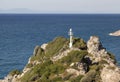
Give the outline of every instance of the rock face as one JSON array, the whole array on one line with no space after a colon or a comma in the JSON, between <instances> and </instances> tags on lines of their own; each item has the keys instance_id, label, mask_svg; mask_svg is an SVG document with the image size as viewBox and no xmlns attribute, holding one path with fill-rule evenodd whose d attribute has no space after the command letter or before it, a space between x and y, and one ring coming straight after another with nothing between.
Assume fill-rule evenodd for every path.
<instances>
[{"instance_id":1,"label":"rock face","mask_svg":"<svg viewBox=\"0 0 120 82\"><path fill-rule=\"evenodd\" d=\"M56 81L63 82L120 82L120 69L116 64L116 62L113 55L106 51L106 50L102 45L99 39L99 37L95 36L91 36L87 43L88 44L84 43L84 46L87 46L87 49L86 47L81 49L81 48L78 47L83 47L83 43L79 40L74 40L73 48L69 48L68 43L69 42L67 39L63 38L58 38L54 40L54 41L47 44L43 44L42 46L36 46L33 53L33 56L29 58L28 64L26 65L21 74L17 75L16 74L12 76L10 75L9 75L2 80L0 80L0 82L58 82ZM74 46L78 45L77 46L77 47ZM53 50L55 51L52 51Z\"/></svg>"},{"instance_id":2,"label":"rock face","mask_svg":"<svg viewBox=\"0 0 120 82\"><path fill-rule=\"evenodd\" d=\"M109 35L114 36L120 36L120 30L117 31L112 33L109 33Z\"/></svg>"},{"instance_id":3,"label":"rock face","mask_svg":"<svg viewBox=\"0 0 120 82\"><path fill-rule=\"evenodd\" d=\"M88 51L88 52L97 56L100 56L100 54L98 54L98 50L99 51L104 49L100 41L99 42L99 37L95 36L91 36L90 39L90 41L89 39L87 43Z\"/></svg>"},{"instance_id":4,"label":"rock face","mask_svg":"<svg viewBox=\"0 0 120 82\"><path fill-rule=\"evenodd\" d=\"M36 46L34 50L33 55L36 56L39 49L39 46Z\"/></svg>"},{"instance_id":5,"label":"rock face","mask_svg":"<svg viewBox=\"0 0 120 82\"><path fill-rule=\"evenodd\" d=\"M102 71L101 72L101 76L102 82L120 82L120 71L118 67L112 67L110 68L109 66L107 67L108 66L104 67Z\"/></svg>"},{"instance_id":6,"label":"rock face","mask_svg":"<svg viewBox=\"0 0 120 82\"><path fill-rule=\"evenodd\" d=\"M11 76L12 75L8 75L2 80L0 80L0 82L19 82L17 79L17 75Z\"/></svg>"},{"instance_id":7,"label":"rock face","mask_svg":"<svg viewBox=\"0 0 120 82\"><path fill-rule=\"evenodd\" d=\"M119 79L120 75L120 71L116 64L115 65L115 60L110 58L109 54L108 53L105 49L105 47L104 49L100 41L99 42L99 38L95 36L91 36L89 41L87 43L88 51L91 55L92 53L92 57L90 57L92 61L93 62L97 62L98 63L102 61L107 62L103 64L103 68L101 70L101 75L100 73L101 79L101 81L104 82L120 82L120 77ZM96 60L93 60L94 59Z\"/></svg>"},{"instance_id":8,"label":"rock face","mask_svg":"<svg viewBox=\"0 0 120 82\"><path fill-rule=\"evenodd\" d=\"M91 57L95 59L95 62L97 62L101 61L101 58L105 56L107 56L107 52L103 46L102 45L100 41L99 42L99 37L95 36L91 36L90 39L91 40L88 40L87 44L88 50L87 48L88 53L89 53L94 57Z\"/></svg>"}]
</instances>

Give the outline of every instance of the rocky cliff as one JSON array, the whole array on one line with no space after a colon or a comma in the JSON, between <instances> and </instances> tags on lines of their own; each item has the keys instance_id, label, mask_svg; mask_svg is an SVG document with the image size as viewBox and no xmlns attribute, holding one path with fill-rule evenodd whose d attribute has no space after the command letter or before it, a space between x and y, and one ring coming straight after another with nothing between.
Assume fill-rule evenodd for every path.
<instances>
[{"instance_id":1,"label":"rocky cliff","mask_svg":"<svg viewBox=\"0 0 120 82\"><path fill-rule=\"evenodd\" d=\"M118 66L116 65L116 61L114 55L106 51L106 50L102 45L99 39L99 37L95 36L91 36L87 43L82 39L80 38L74 38L73 44L73 48L69 48L69 40L63 37L58 37L56 38L52 41L46 44L44 44L41 46L36 46L34 50L33 54L29 59L28 63L25 67L22 72L15 70L11 72L8 75L5 79L0 81L1 82L120 82L120 70Z\"/></svg>"}]
</instances>

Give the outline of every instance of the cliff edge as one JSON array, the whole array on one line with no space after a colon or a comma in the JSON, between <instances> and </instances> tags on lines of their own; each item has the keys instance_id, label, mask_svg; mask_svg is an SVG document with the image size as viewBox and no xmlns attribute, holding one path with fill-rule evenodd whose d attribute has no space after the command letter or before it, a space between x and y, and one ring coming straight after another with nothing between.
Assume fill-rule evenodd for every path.
<instances>
[{"instance_id":1,"label":"cliff edge","mask_svg":"<svg viewBox=\"0 0 120 82\"><path fill-rule=\"evenodd\" d=\"M84 40L80 38L74 38L73 41L73 47L71 48L69 48L69 40L66 38L62 37L58 37L56 38L52 41L46 44L44 44L40 46L36 46L34 50L33 54L29 59L28 63L25 67L22 72L20 72L17 70L10 72L6 78L5 76L5 79L0 81L1 82L120 82L120 70L118 66L116 65L116 61L114 55L113 55L105 49L97 36L91 36L87 43Z\"/></svg>"}]
</instances>

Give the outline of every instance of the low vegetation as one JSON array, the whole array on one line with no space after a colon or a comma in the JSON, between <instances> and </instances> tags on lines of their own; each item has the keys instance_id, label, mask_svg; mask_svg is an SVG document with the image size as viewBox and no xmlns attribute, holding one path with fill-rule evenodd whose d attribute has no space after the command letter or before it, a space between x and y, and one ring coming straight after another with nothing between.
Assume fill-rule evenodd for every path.
<instances>
[{"instance_id":1,"label":"low vegetation","mask_svg":"<svg viewBox=\"0 0 120 82\"><path fill-rule=\"evenodd\" d=\"M54 64L53 63L51 60L46 60L44 63L36 65L28 72L25 74L23 78L21 78L22 82L29 82L33 81L38 80L40 79L41 81L46 82L50 81L55 80L56 76L60 76L58 75L64 72L66 67L65 67L61 64L60 63ZM29 79L30 78L32 79Z\"/></svg>"},{"instance_id":2,"label":"low vegetation","mask_svg":"<svg viewBox=\"0 0 120 82\"><path fill-rule=\"evenodd\" d=\"M95 70L90 70L81 80L81 82L97 82L95 81L96 71Z\"/></svg>"},{"instance_id":3,"label":"low vegetation","mask_svg":"<svg viewBox=\"0 0 120 82\"><path fill-rule=\"evenodd\" d=\"M67 64L68 66L73 62L79 62L80 61L88 54L87 51L83 50L79 51L75 50L77 51L71 51L71 52L67 54L69 55L62 58L62 59L58 61L58 62Z\"/></svg>"},{"instance_id":4,"label":"low vegetation","mask_svg":"<svg viewBox=\"0 0 120 82\"><path fill-rule=\"evenodd\" d=\"M59 37L55 38L52 42L48 43L48 44L46 48L46 54L44 54L48 57L50 57L58 53L59 53L60 50L63 50L67 48L67 46L68 40L66 38L62 37Z\"/></svg>"},{"instance_id":5,"label":"low vegetation","mask_svg":"<svg viewBox=\"0 0 120 82\"><path fill-rule=\"evenodd\" d=\"M74 38L73 42L73 46L80 49L84 50L88 48L87 47L86 43L83 39L79 38Z\"/></svg>"},{"instance_id":6,"label":"low vegetation","mask_svg":"<svg viewBox=\"0 0 120 82\"><path fill-rule=\"evenodd\" d=\"M115 57L112 53L108 52L107 54L108 54L110 58L114 60L114 63L116 63L116 61Z\"/></svg>"},{"instance_id":7,"label":"low vegetation","mask_svg":"<svg viewBox=\"0 0 120 82\"><path fill-rule=\"evenodd\" d=\"M44 82L50 82L48 81L52 82L59 81L64 81L68 79L63 78L60 76L58 75L63 73L65 72L65 68L66 70L70 64L70 63L74 62L78 62L83 59L86 54L87 56L87 52L83 50L81 51L72 51L67 55L69 56L66 56L59 60L60 61L52 62L51 60L47 60L43 63L36 65L28 72L25 74L23 78L21 78L22 82L29 82L37 80L41 82L43 81ZM77 82L77 80L83 78L81 77L77 77L77 79L71 79L72 82L75 82L73 81ZM64 64L68 64L66 66L62 65ZM71 78L67 77L65 77L69 79ZM29 79L30 78L32 79Z\"/></svg>"},{"instance_id":8,"label":"low vegetation","mask_svg":"<svg viewBox=\"0 0 120 82\"><path fill-rule=\"evenodd\" d=\"M72 78L71 77L70 82L80 82L80 80L85 76L82 75L80 75L74 78Z\"/></svg>"},{"instance_id":9,"label":"low vegetation","mask_svg":"<svg viewBox=\"0 0 120 82\"><path fill-rule=\"evenodd\" d=\"M19 70L15 69L16 70L13 70L8 74L12 75L12 76L21 74L21 72Z\"/></svg>"},{"instance_id":10,"label":"low vegetation","mask_svg":"<svg viewBox=\"0 0 120 82\"><path fill-rule=\"evenodd\" d=\"M33 55L31 58L31 61L35 61L35 60L39 61L43 61L42 62L47 59L48 59L54 55L58 53L59 53L60 50L63 50L67 48L67 44L68 40L66 38L62 37L58 37L53 40L54 41L49 42L46 48L46 51L45 51L41 48L38 49L38 52L36 56Z\"/></svg>"},{"instance_id":11,"label":"low vegetation","mask_svg":"<svg viewBox=\"0 0 120 82\"><path fill-rule=\"evenodd\" d=\"M103 68L103 64L106 64L109 63L104 60L99 61L101 62L94 63L88 58L93 56L87 52L87 46L84 40L79 38L74 38L73 47L73 48L77 48L80 50L73 50L66 55L68 56L65 56L62 58L58 60L53 62L51 59L53 56L58 55L58 53L62 52L68 49L69 42L70 41L63 37L58 37L53 40L54 41L49 42L46 48L46 50L43 50L43 49L39 47L37 54L37 55L32 56L31 59L32 62L34 61L38 61L41 63L33 65L34 64L31 63L27 64L26 68L31 68L31 70L26 72L22 78L21 77L21 82L101 82L100 74L100 70ZM75 74L71 74L66 71L67 69L71 68L79 71L80 70L77 65L79 64L75 64L77 62L85 62L83 63L87 66L87 70L85 75L79 75L75 77ZM19 74L17 71L14 71L11 73L12 75ZM110 57L110 58L114 59L114 56L112 54L108 53ZM69 66L73 63L74 64L73 66ZM109 69L114 69L112 68L111 68Z\"/></svg>"}]
</instances>

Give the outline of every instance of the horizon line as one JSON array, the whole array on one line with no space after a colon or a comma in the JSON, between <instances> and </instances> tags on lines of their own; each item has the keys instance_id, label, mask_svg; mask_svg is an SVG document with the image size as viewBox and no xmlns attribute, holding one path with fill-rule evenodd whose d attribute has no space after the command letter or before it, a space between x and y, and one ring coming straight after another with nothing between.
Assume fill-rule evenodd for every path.
<instances>
[{"instance_id":1,"label":"horizon line","mask_svg":"<svg viewBox=\"0 0 120 82\"><path fill-rule=\"evenodd\" d=\"M102 15L107 14L117 14L115 15L119 14L120 14L120 13L0 13L1 14L87 14L85 15L90 14L104 14Z\"/></svg>"}]
</instances>

